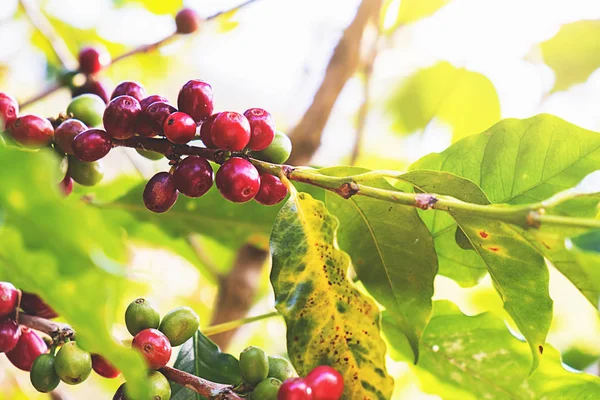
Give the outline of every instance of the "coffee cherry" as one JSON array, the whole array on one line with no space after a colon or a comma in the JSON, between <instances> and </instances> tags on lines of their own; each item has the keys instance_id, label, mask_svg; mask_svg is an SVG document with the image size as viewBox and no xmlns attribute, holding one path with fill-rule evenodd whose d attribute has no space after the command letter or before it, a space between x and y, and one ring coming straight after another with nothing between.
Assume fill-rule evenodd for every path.
<instances>
[{"instance_id":1,"label":"coffee cherry","mask_svg":"<svg viewBox=\"0 0 600 400\"><path fill-rule=\"evenodd\" d=\"M275 126L274 121L270 113L263 109L259 108L252 108L245 111L244 115L249 121L251 129L251 138L248 146L251 150L256 151L263 150L269 146L273 140L275 133Z\"/></svg>"},{"instance_id":2,"label":"coffee cherry","mask_svg":"<svg viewBox=\"0 0 600 400\"><path fill-rule=\"evenodd\" d=\"M143 200L148 210L157 213L163 213L169 210L175 203L178 197L178 192L174 184L172 176L167 172L160 172L153 176L146 185L143 194Z\"/></svg>"},{"instance_id":3,"label":"coffee cherry","mask_svg":"<svg viewBox=\"0 0 600 400\"><path fill-rule=\"evenodd\" d=\"M167 337L163 333L156 329L145 329L135 335L132 343L132 347L138 349L144 356L148 364L151 369L158 369L165 366L169 361L171 354L171 345Z\"/></svg>"},{"instance_id":4,"label":"coffee cherry","mask_svg":"<svg viewBox=\"0 0 600 400\"><path fill-rule=\"evenodd\" d=\"M312 390L307 384L305 380L301 378L293 378L287 380L280 386L277 399L280 400L306 400L321 399L317 397L313 397Z\"/></svg>"},{"instance_id":5,"label":"coffee cherry","mask_svg":"<svg viewBox=\"0 0 600 400\"><path fill-rule=\"evenodd\" d=\"M156 135L154 130L148 117L145 112L141 112L138 117L136 124L136 133L141 136L146 137L152 137Z\"/></svg>"},{"instance_id":6,"label":"coffee cherry","mask_svg":"<svg viewBox=\"0 0 600 400\"><path fill-rule=\"evenodd\" d=\"M241 151L248 145L250 138L250 125L246 117L236 112L220 112L215 118L212 124L211 131L211 138L213 143L219 148L223 150L236 151Z\"/></svg>"},{"instance_id":7,"label":"coffee cherry","mask_svg":"<svg viewBox=\"0 0 600 400\"><path fill-rule=\"evenodd\" d=\"M85 381L91 373L92 369L92 361L91 354L79 348L75 342L68 342L63 345L56 355L55 364L55 370L60 379L67 384L72 385L77 385Z\"/></svg>"},{"instance_id":8,"label":"coffee cherry","mask_svg":"<svg viewBox=\"0 0 600 400\"><path fill-rule=\"evenodd\" d=\"M112 148L112 142L111 138L106 131L98 129L90 129L77 135L73 141L72 146L74 154L78 159L84 162L94 162L106 156Z\"/></svg>"},{"instance_id":9,"label":"coffee cherry","mask_svg":"<svg viewBox=\"0 0 600 400\"><path fill-rule=\"evenodd\" d=\"M255 385L267 378L269 370L268 358L265 352L260 348L254 346L250 346L240 353L239 362L241 376L244 382Z\"/></svg>"},{"instance_id":10,"label":"coffee cherry","mask_svg":"<svg viewBox=\"0 0 600 400\"><path fill-rule=\"evenodd\" d=\"M63 180L59 183L59 187L64 196L67 197L72 193L73 187L73 179L67 174L66 174Z\"/></svg>"},{"instance_id":11,"label":"coffee cherry","mask_svg":"<svg viewBox=\"0 0 600 400\"><path fill-rule=\"evenodd\" d=\"M173 174L173 179L176 189L186 196L191 197L199 197L203 195L212 187L214 178L213 170L211 165L205 158L197 156L190 156L178 163Z\"/></svg>"},{"instance_id":12,"label":"coffee cherry","mask_svg":"<svg viewBox=\"0 0 600 400\"><path fill-rule=\"evenodd\" d=\"M129 400L126 395L126 383L124 383L120 385L114 395L112 400Z\"/></svg>"},{"instance_id":13,"label":"coffee cherry","mask_svg":"<svg viewBox=\"0 0 600 400\"><path fill-rule=\"evenodd\" d=\"M80 133L87 130L88 128L84 123L76 119L68 119L61 123L56 129L54 135L54 141L58 146L64 153L72 155L73 154L72 143L74 138Z\"/></svg>"},{"instance_id":14,"label":"coffee cherry","mask_svg":"<svg viewBox=\"0 0 600 400\"><path fill-rule=\"evenodd\" d=\"M27 147L40 148L48 145L52 141L54 133L54 128L48 119L43 118L33 115L26 115L16 119L9 127L9 131L15 141Z\"/></svg>"},{"instance_id":15,"label":"coffee cherry","mask_svg":"<svg viewBox=\"0 0 600 400\"><path fill-rule=\"evenodd\" d=\"M45 393L53 391L60 383L60 379L55 370L55 356L51 354L43 354L36 358L32 365L30 375L30 379L33 386L38 392Z\"/></svg>"},{"instance_id":16,"label":"coffee cherry","mask_svg":"<svg viewBox=\"0 0 600 400\"><path fill-rule=\"evenodd\" d=\"M177 13L175 20L176 21L177 33L182 34L190 34L195 32L199 29L201 22L201 17L192 9L188 8L184 8Z\"/></svg>"},{"instance_id":17,"label":"coffee cherry","mask_svg":"<svg viewBox=\"0 0 600 400\"><path fill-rule=\"evenodd\" d=\"M262 205L271 206L279 203L288 195L288 190L278 177L267 173L261 173L260 176L261 181L260 188L254 199Z\"/></svg>"},{"instance_id":18,"label":"coffee cherry","mask_svg":"<svg viewBox=\"0 0 600 400\"><path fill-rule=\"evenodd\" d=\"M148 381L150 389L151 399L156 400L169 400L171 397L171 390L170 383L164 375L157 371L152 371L148 377Z\"/></svg>"},{"instance_id":19,"label":"coffee cherry","mask_svg":"<svg viewBox=\"0 0 600 400\"><path fill-rule=\"evenodd\" d=\"M105 358L98 354L92 354L92 367L95 372L99 375L105 378L110 379L114 379L120 375L120 371L107 361Z\"/></svg>"},{"instance_id":20,"label":"coffee cherry","mask_svg":"<svg viewBox=\"0 0 600 400\"><path fill-rule=\"evenodd\" d=\"M79 66L79 71L85 74L93 74L99 72L103 67L107 66L110 62L110 56L105 48L101 47L86 47L81 49L78 56Z\"/></svg>"},{"instance_id":21,"label":"coffee cherry","mask_svg":"<svg viewBox=\"0 0 600 400\"><path fill-rule=\"evenodd\" d=\"M128 95L125 95L114 98L107 106L103 115L103 123L108 135L116 139L126 139L132 136L136 133L137 121L138 117L141 112L141 108L139 102L134 98Z\"/></svg>"},{"instance_id":22,"label":"coffee cherry","mask_svg":"<svg viewBox=\"0 0 600 400\"><path fill-rule=\"evenodd\" d=\"M163 318L160 324L159 330L168 338L172 346L178 346L184 343L192 337L198 330L200 321L198 315L189 307L179 307L168 312Z\"/></svg>"},{"instance_id":23,"label":"coffee cherry","mask_svg":"<svg viewBox=\"0 0 600 400\"><path fill-rule=\"evenodd\" d=\"M5 128L10 126L16 119L19 111L19 107L17 101L12 97L4 93L0 93L0 131L3 131Z\"/></svg>"},{"instance_id":24,"label":"coffee cherry","mask_svg":"<svg viewBox=\"0 0 600 400\"><path fill-rule=\"evenodd\" d=\"M17 290L14 285L8 282L0 282L0 318L3 318L13 313L16 309L19 295Z\"/></svg>"},{"instance_id":25,"label":"coffee cherry","mask_svg":"<svg viewBox=\"0 0 600 400\"><path fill-rule=\"evenodd\" d=\"M267 378L259 383L254 389L252 393L252 399L271 400L277 400L278 391L282 383L281 381L275 378Z\"/></svg>"},{"instance_id":26,"label":"coffee cherry","mask_svg":"<svg viewBox=\"0 0 600 400\"><path fill-rule=\"evenodd\" d=\"M282 382L298 376L295 370L290 361L283 357L279 356L268 356L269 367L269 371L268 376L277 379Z\"/></svg>"},{"instance_id":27,"label":"coffee cherry","mask_svg":"<svg viewBox=\"0 0 600 400\"><path fill-rule=\"evenodd\" d=\"M315 398L325 400L339 400L343 394L344 388L344 383L342 375L335 369L329 366L319 366L315 368L307 375L305 379L307 383L311 388Z\"/></svg>"},{"instance_id":28,"label":"coffee cherry","mask_svg":"<svg viewBox=\"0 0 600 400\"><path fill-rule=\"evenodd\" d=\"M153 307L149 301L143 298L138 298L129 304L125 313L125 318L126 326L130 334L134 336L143 330L150 328L158 329L160 322L160 313Z\"/></svg>"},{"instance_id":29,"label":"coffee cherry","mask_svg":"<svg viewBox=\"0 0 600 400\"><path fill-rule=\"evenodd\" d=\"M248 161L242 158L235 157L225 161L216 173L216 185L222 195L229 201L243 203L251 200L258 193L260 186L260 176L256 168Z\"/></svg>"},{"instance_id":30,"label":"coffee cherry","mask_svg":"<svg viewBox=\"0 0 600 400\"><path fill-rule=\"evenodd\" d=\"M178 106L179 110L188 114L197 122L201 122L208 118L212 114L214 109L212 87L208 83L201 80L190 80L180 90L178 97Z\"/></svg>"},{"instance_id":31,"label":"coffee cherry","mask_svg":"<svg viewBox=\"0 0 600 400\"><path fill-rule=\"evenodd\" d=\"M139 149L136 149L136 152L142 156L150 160L157 161L155 160L160 160L165 157L164 156L163 154L152 151Z\"/></svg>"},{"instance_id":32,"label":"coffee cherry","mask_svg":"<svg viewBox=\"0 0 600 400\"><path fill-rule=\"evenodd\" d=\"M156 102L161 102L168 103L168 99L162 96L158 95L151 95L147 97L140 101L140 104L142 111L146 111L148 107L152 104Z\"/></svg>"},{"instance_id":33,"label":"coffee cherry","mask_svg":"<svg viewBox=\"0 0 600 400\"><path fill-rule=\"evenodd\" d=\"M30 371L33 363L37 357L47 352L48 348L43 339L36 333L29 328L22 326L21 328L21 335L16 346L10 351L6 353L6 355L10 362L16 367L24 371Z\"/></svg>"},{"instance_id":34,"label":"coffee cherry","mask_svg":"<svg viewBox=\"0 0 600 400\"><path fill-rule=\"evenodd\" d=\"M111 96L111 100L124 95L130 96L134 98L139 102L143 100L146 96L145 88L136 82L128 81L124 81L119 84L114 90Z\"/></svg>"},{"instance_id":35,"label":"coffee cherry","mask_svg":"<svg viewBox=\"0 0 600 400\"><path fill-rule=\"evenodd\" d=\"M52 319L59 316L57 312L53 309L37 295L34 293L26 292L22 292L22 296L20 306L24 311L31 315L37 316L48 319Z\"/></svg>"},{"instance_id":36,"label":"coffee cherry","mask_svg":"<svg viewBox=\"0 0 600 400\"><path fill-rule=\"evenodd\" d=\"M163 131L168 140L176 144L184 144L194 139L196 131L196 123L189 115L182 112L175 112L166 119L163 125Z\"/></svg>"},{"instance_id":37,"label":"coffee cherry","mask_svg":"<svg viewBox=\"0 0 600 400\"><path fill-rule=\"evenodd\" d=\"M72 97L76 97L85 94L92 94L96 95L102 99L105 104L109 102L109 91L106 84L99 80L95 79L91 77L88 77L83 85L74 87L71 88Z\"/></svg>"},{"instance_id":38,"label":"coffee cherry","mask_svg":"<svg viewBox=\"0 0 600 400\"><path fill-rule=\"evenodd\" d=\"M200 131L200 137L202 141L207 148L217 148L215 144L213 143L212 139L212 135L211 131L213 122L216 117L219 113L217 113L212 115L206 120L202 123Z\"/></svg>"},{"instance_id":39,"label":"coffee cherry","mask_svg":"<svg viewBox=\"0 0 600 400\"><path fill-rule=\"evenodd\" d=\"M290 156L292 149L292 143L288 136L281 132L276 131L275 135L271 144L264 150L256 152L251 152L250 155L255 158L261 160L273 163L280 164L284 163Z\"/></svg>"},{"instance_id":40,"label":"coffee cherry","mask_svg":"<svg viewBox=\"0 0 600 400\"><path fill-rule=\"evenodd\" d=\"M67 114L72 115L72 117L81 121L89 127L96 127L101 125L104 112L107 104L98 95L92 94L82 94L82 95L75 97L70 103L67 109Z\"/></svg>"},{"instance_id":41,"label":"coffee cherry","mask_svg":"<svg viewBox=\"0 0 600 400\"><path fill-rule=\"evenodd\" d=\"M104 172L101 164L97 162L87 163L79 160L73 156L69 156L69 160L68 175L76 182L84 186L93 186L99 183L102 179L104 175Z\"/></svg>"},{"instance_id":42,"label":"coffee cherry","mask_svg":"<svg viewBox=\"0 0 600 400\"><path fill-rule=\"evenodd\" d=\"M148 121L155 133L162 135L164 134L163 128L165 121L169 116L177 111L177 109L171 105L165 102L158 102L151 104L143 114Z\"/></svg>"},{"instance_id":43,"label":"coffee cherry","mask_svg":"<svg viewBox=\"0 0 600 400\"><path fill-rule=\"evenodd\" d=\"M0 353L8 352L14 349L18 342L21 335L21 330L18 324L14 320L10 319L6 319L0 323Z\"/></svg>"}]
</instances>

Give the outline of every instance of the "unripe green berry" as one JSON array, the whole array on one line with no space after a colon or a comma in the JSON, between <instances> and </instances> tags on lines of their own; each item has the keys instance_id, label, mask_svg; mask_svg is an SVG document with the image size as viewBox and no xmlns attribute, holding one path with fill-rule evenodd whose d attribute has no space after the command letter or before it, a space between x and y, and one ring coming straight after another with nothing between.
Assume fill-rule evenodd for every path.
<instances>
[{"instance_id":1,"label":"unripe green berry","mask_svg":"<svg viewBox=\"0 0 600 400\"><path fill-rule=\"evenodd\" d=\"M125 320L127 328L131 335L135 336L135 335L143 330L151 328L158 329L160 322L160 314L145 298L138 298L129 304L125 313Z\"/></svg>"},{"instance_id":2,"label":"unripe green berry","mask_svg":"<svg viewBox=\"0 0 600 400\"><path fill-rule=\"evenodd\" d=\"M103 166L98 162L85 163L72 156L68 156L68 173L74 181L84 186L93 186L99 183L104 176Z\"/></svg>"},{"instance_id":3,"label":"unripe green berry","mask_svg":"<svg viewBox=\"0 0 600 400\"><path fill-rule=\"evenodd\" d=\"M295 370L290 361L283 357L279 356L268 356L269 368L269 372L267 376L275 378L283 382L288 379L293 378L298 376Z\"/></svg>"},{"instance_id":4,"label":"unripe green berry","mask_svg":"<svg viewBox=\"0 0 600 400\"><path fill-rule=\"evenodd\" d=\"M92 370L92 361L91 354L77 347L76 342L69 342L64 344L56 355L54 367L59 378L64 382L70 385L76 385L85 381L89 376Z\"/></svg>"},{"instance_id":5,"label":"unripe green berry","mask_svg":"<svg viewBox=\"0 0 600 400\"><path fill-rule=\"evenodd\" d=\"M269 370L269 364L267 354L260 348L254 346L250 346L243 351L240 355L239 362L241 376L244 382L255 385L267 378Z\"/></svg>"},{"instance_id":6,"label":"unripe green berry","mask_svg":"<svg viewBox=\"0 0 600 400\"><path fill-rule=\"evenodd\" d=\"M171 388L169 382L166 377L157 371L153 371L148 377L149 386L150 386L151 399L156 400L169 400L171 397Z\"/></svg>"},{"instance_id":7,"label":"unripe green berry","mask_svg":"<svg viewBox=\"0 0 600 400\"><path fill-rule=\"evenodd\" d=\"M282 382L275 378L267 378L259 383L255 388L252 393L251 400L277 400L279 388L282 384Z\"/></svg>"},{"instance_id":8,"label":"unripe green berry","mask_svg":"<svg viewBox=\"0 0 600 400\"><path fill-rule=\"evenodd\" d=\"M101 126L104 112L106 105L100 97L94 94L84 94L74 98L69 105L67 109L67 114L71 114L74 118L79 120L86 124L89 127L97 127Z\"/></svg>"},{"instance_id":9,"label":"unripe green berry","mask_svg":"<svg viewBox=\"0 0 600 400\"><path fill-rule=\"evenodd\" d=\"M33 363L30 373L30 379L33 386L36 390L42 393L47 393L52 391L57 387L60 382L60 379L55 370L55 356L51 354L42 354Z\"/></svg>"},{"instance_id":10,"label":"unripe green berry","mask_svg":"<svg viewBox=\"0 0 600 400\"><path fill-rule=\"evenodd\" d=\"M136 149L137 153L146 158L153 161L160 160L164 158L163 154L152 151L139 149Z\"/></svg>"},{"instance_id":11,"label":"unripe green berry","mask_svg":"<svg viewBox=\"0 0 600 400\"><path fill-rule=\"evenodd\" d=\"M273 163L280 164L284 163L290 156L292 149L292 145L291 141L287 135L279 131L276 131L272 142L265 150L250 152L251 156L257 159Z\"/></svg>"},{"instance_id":12,"label":"unripe green berry","mask_svg":"<svg viewBox=\"0 0 600 400\"><path fill-rule=\"evenodd\" d=\"M178 346L184 343L194 335L198 330L200 321L198 315L189 307L179 307L167 313L163 318L160 324L159 330L168 338L172 346Z\"/></svg>"}]
</instances>

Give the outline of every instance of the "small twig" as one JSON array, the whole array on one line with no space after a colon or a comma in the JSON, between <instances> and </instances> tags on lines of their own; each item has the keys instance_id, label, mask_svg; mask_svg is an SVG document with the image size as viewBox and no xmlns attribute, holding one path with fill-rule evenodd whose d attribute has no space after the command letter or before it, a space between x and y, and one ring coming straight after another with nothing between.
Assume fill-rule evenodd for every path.
<instances>
[{"instance_id":1,"label":"small twig","mask_svg":"<svg viewBox=\"0 0 600 400\"><path fill-rule=\"evenodd\" d=\"M27 100L19 104L19 106L21 109L26 107L41 100L54 93L61 89L63 87L60 83L56 82L50 86L42 92Z\"/></svg>"},{"instance_id":2,"label":"small twig","mask_svg":"<svg viewBox=\"0 0 600 400\"><path fill-rule=\"evenodd\" d=\"M21 312L18 316L18 324L28 327L46 334L51 337L54 343L62 343L75 337L75 332L69 325L52 321L44 318L29 315Z\"/></svg>"},{"instance_id":3,"label":"small twig","mask_svg":"<svg viewBox=\"0 0 600 400\"><path fill-rule=\"evenodd\" d=\"M197 393L211 400L228 400L243 399L239 396L233 391L233 386L229 385L218 384L177 369L166 366L159 370L167 379L196 392Z\"/></svg>"},{"instance_id":4,"label":"small twig","mask_svg":"<svg viewBox=\"0 0 600 400\"><path fill-rule=\"evenodd\" d=\"M222 15L235 12L259 0L248 0L244 2L227 10L218 12L212 15L205 18L206 21L214 19Z\"/></svg>"},{"instance_id":5,"label":"small twig","mask_svg":"<svg viewBox=\"0 0 600 400\"><path fill-rule=\"evenodd\" d=\"M247 324L266 319L280 315L277 311L273 311L268 313L252 317L249 317L220 324L214 325L208 327L203 329L202 332L205 336L212 336L226 332L231 331Z\"/></svg>"}]
</instances>

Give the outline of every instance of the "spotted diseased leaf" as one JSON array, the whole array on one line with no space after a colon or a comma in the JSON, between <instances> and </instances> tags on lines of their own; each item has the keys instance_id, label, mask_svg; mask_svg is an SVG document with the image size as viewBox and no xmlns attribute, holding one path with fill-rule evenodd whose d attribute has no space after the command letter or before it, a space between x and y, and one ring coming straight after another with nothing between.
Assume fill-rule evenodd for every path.
<instances>
[{"instance_id":1,"label":"spotted diseased leaf","mask_svg":"<svg viewBox=\"0 0 600 400\"><path fill-rule=\"evenodd\" d=\"M276 220L271 236L271 249L273 261L271 280L275 293L277 308L286 321L288 353L298 373L303 376L319 365L330 365L343 373L345 385L344 398L369 400L389 399L393 389L393 379L387 375L385 368L386 346L380 336L379 324L380 320L379 310L374 301L354 287L347 275L351 260L349 256L337 247L336 236L339 221L329 213L324 204L304 192L291 197L281 210Z\"/></svg>"}]
</instances>

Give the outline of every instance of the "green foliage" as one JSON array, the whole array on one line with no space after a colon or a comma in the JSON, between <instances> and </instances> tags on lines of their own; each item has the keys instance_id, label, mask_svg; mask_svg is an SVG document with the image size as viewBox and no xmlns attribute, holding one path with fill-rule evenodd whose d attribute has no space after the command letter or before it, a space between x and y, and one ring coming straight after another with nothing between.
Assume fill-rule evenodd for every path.
<instances>
[{"instance_id":1,"label":"green foliage","mask_svg":"<svg viewBox=\"0 0 600 400\"><path fill-rule=\"evenodd\" d=\"M388 33L394 32L396 29L404 25L412 23L429 16L433 14L441 8L449 3L452 0L404 0L398 1L388 0L382 9L386 20L385 29Z\"/></svg>"}]
</instances>

